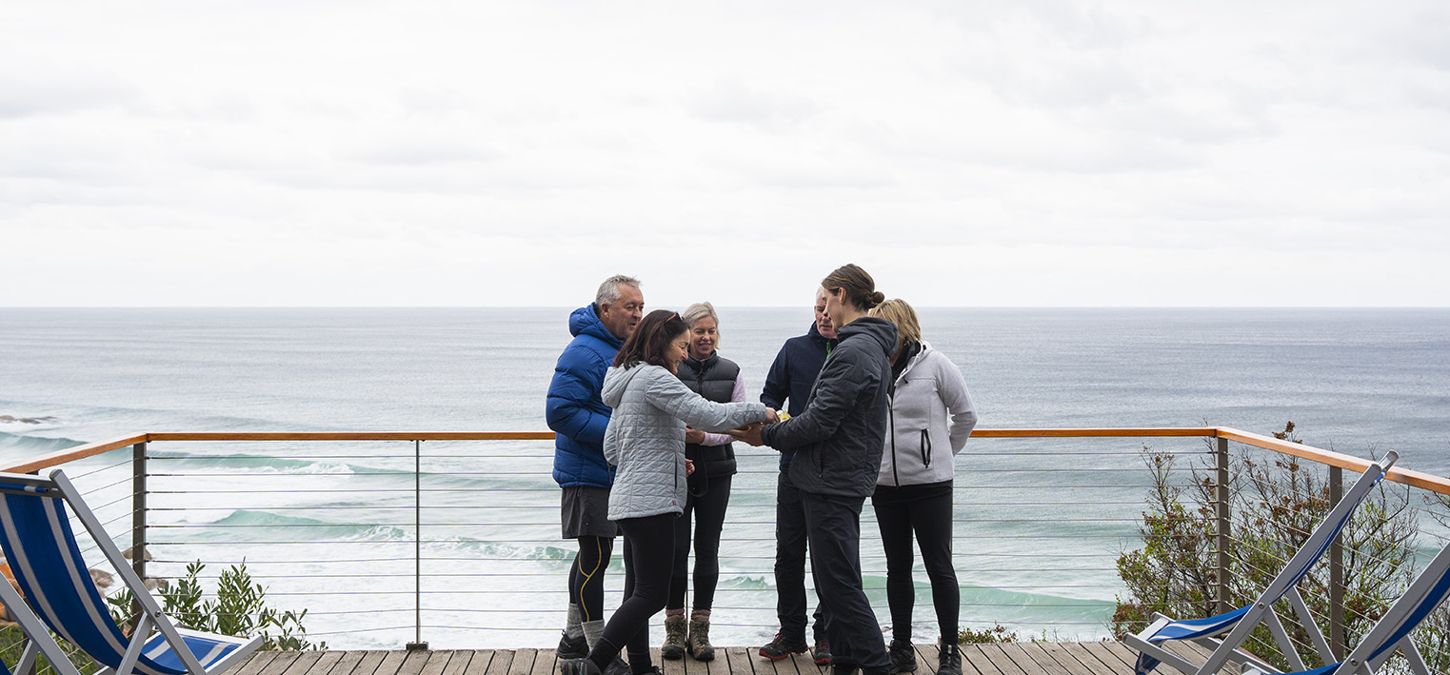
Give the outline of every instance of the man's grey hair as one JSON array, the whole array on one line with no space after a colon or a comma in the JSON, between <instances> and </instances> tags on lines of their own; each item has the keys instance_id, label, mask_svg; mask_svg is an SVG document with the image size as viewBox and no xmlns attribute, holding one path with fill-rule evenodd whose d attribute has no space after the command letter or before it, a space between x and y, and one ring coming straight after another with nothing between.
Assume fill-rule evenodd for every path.
<instances>
[{"instance_id":1,"label":"man's grey hair","mask_svg":"<svg viewBox=\"0 0 1450 675\"><path fill-rule=\"evenodd\" d=\"M598 288L595 302L600 305L616 303L621 295L620 286L627 285L639 288L641 284L638 279L625 275L614 275L605 280Z\"/></svg>"}]
</instances>

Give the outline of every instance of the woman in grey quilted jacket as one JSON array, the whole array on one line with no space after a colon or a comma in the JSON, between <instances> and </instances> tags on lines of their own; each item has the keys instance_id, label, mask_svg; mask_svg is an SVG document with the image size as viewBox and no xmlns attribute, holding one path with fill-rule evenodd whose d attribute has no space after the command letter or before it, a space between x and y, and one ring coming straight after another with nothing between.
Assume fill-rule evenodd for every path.
<instances>
[{"instance_id":1,"label":"woman in grey quilted jacket","mask_svg":"<svg viewBox=\"0 0 1450 675\"><path fill-rule=\"evenodd\" d=\"M609 502L609 518L618 523L625 537L625 599L610 619L587 658L560 661L562 675L598 675L626 648L631 671L636 675L658 671L651 662L647 621L666 606L673 558L675 518L683 511L686 493L685 425L704 431L721 432L776 418L775 411L759 403L747 402L721 404L709 401L690 390L676 375L678 364L689 352L688 327L676 312L658 309L645 317L620 349L603 382L603 401L614 409L603 440L605 458L617 468Z\"/></svg>"}]
</instances>

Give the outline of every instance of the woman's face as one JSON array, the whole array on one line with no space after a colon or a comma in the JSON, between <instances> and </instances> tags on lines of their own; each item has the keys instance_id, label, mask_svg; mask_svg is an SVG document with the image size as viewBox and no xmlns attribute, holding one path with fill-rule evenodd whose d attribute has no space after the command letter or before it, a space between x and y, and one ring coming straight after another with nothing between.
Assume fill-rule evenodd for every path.
<instances>
[{"instance_id":1,"label":"woman's face","mask_svg":"<svg viewBox=\"0 0 1450 675\"><path fill-rule=\"evenodd\" d=\"M690 348L690 332L688 330L679 334L671 341L666 349L666 360L670 365L670 371L677 372L679 363L686 358Z\"/></svg>"},{"instance_id":2,"label":"woman's face","mask_svg":"<svg viewBox=\"0 0 1450 675\"><path fill-rule=\"evenodd\" d=\"M846 304L846 295L843 288L837 288L833 289L826 289L824 313L828 316L833 327L839 328L845 324Z\"/></svg>"},{"instance_id":3,"label":"woman's face","mask_svg":"<svg viewBox=\"0 0 1450 675\"><path fill-rule=\"evenodd\" d=\"M704 360L710 357L715 351L718 334L718 323L714 318L707 316L696 321L692 326L689 333L690 341L690 355L697 360Z\"/></svg>"}]
</instances>

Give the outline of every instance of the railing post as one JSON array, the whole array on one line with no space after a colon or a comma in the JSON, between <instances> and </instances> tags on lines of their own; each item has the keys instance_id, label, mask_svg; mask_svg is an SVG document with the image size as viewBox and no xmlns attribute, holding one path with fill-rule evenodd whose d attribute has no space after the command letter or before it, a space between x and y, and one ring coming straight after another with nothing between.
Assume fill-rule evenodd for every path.
<instances>
[{"instance_id":1,"label":"railing post","mask_svg":"<svg viewBox=\"0 0 1450 675\"><path fill-rule=\"evenodd\" d=\"M1215 594L1219 613L1228 612L1233 608L1230 587L1230 557L1229 550L1231 534L1230 530L1229 449L1229 441L1225 438L1217 438L1216 442L1215 531L1216 561L1216 585Z\"/></svg>"},{"instance_id":2,"label":"railing post","mask_svg":"<svg viewBox=\"0 0 1450 675\"><path fill-rule=\"evenodd\" d=\"M1346 629L1344 609L1344 555L1342 539L1337 536L1332 541L1329 552L1329 590L1330 650L1336 659L1342 659L1345 652ZM1331 466L1329 476L1329 509L1341 502L1343 495L1343 473L1342 468Z\"/></svg>"},{"instance_id":3,"label":"railing post","mask_svg":"<svg viewBox=\"0 0 1450 675\"><path fill-rule=\"evenodd\" d=\"M147 555L147 442L133 444L132 468L133 472L131 560L131 564L136 575L144 581L147 577L146 563ZM134 617L141 613L139 601L133 601L131 609Z\"/></svg>"},{"instance_id":4,"label":"railing post","mask_svg":"<svg viewBox=\"0 0 1450 675\"><path fill-rule=\"evenodd\" d=\"M421 444L422 440L414 440L415 452L415 578L415 640L406 644L407 651L419 651L428 649L428 643L422 640L421 633Z\"/></svg>"}]
</instances>

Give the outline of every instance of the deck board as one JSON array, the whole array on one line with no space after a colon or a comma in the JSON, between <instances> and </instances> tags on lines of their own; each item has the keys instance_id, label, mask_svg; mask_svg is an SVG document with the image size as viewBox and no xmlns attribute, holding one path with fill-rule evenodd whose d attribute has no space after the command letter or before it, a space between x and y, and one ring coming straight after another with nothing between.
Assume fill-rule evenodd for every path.
<instances>
[{"instance_id":1,"label":"deck board","mask_svg":"<svg viewBox=\"0 0 1450 675\"><path fill-rule=\"evenodd\" d=\"M477 652L473 650L458 650L454 651L445 668L442 675L462 675L476 656Z\"/></svg>"},{"instance_id":2,"label":"deck board","mask_svg":"<svg viewBox=\"0 0 1450 675\"><path fill-rule=\"evenodd\" d=\"M1114 671L1121 671L1125 668L1131 669L1133 665L1133 657L1129 655L1131 651L1124 646L1122 650L1114 649L1114 645L1122 647L1120 643L1110 642L1090 642L1083 643L1087 652L1098 660L1101 665L1096 671L1101 672L1102 668Z\"/></svg>"},{"instance_id":3,"label":"deck board","mask_svg":"<svg viewBox=\"0 0 1450 675\"><path fill-rule=\"evenodd\" d=\"M489 650L273 652L257 652L228 675L556 675L558 665L553 648L522 648ZM1137 654L1119 642L1050 643L1045 642L961 645L964 675L1121 675L1130 671ZM661 661L657 648L651 651L655 662L668 675L822 675L824 671L813 663L808 653L772 663L758 656L756 647L717 647L716 658L706 664L688 656L678 661ZM938 646L917 645L917 675L933 675L937 666Z\"/></svg>"},{"instance_id":4,"label":"deck board","mask_svg":"<svg viewBox=\"0 0 1450 675\"><path fill-rule=\"evenodd\" d=\"M283 671L283 675L305 675L327 652L309 651L307 652L300 652L297 658Z\"/></svg>"},{"instance_id":5,"label":"deck board","mask_svg":"<svg viewBox=\"0 0 1450 675\"><path fill-rule=\"evenodd\" d=\"M557 664L557 656L554 648L544 648L537 650L534 660L530 675L552 675L556 672Z\"/></svg>"},{"instance_id":6,"label":"deck board","mask_svg":"<svg viewBox=\"0 0 1450 675\"><path fill-rule=\"evenodd\" d=\"M917 670L916 675L934 675L938 664L940 647L934 643L928 644L914 645L916 656Z\"/></svg>"},{"instance_id":7,"label":"deck board","mask_svg":"<svg viewBox=\"0 0 1450 675\"><path fill-rule=\"evenodd\" d=\"M1033 674L1041 672L1037 670L1035 665L1020 651L1020 645L1012 644L980 644L983 653L998 669L1004 675L1027 675L1028 671L1024 669L1024 665L1033 668ZM1011 647L1010 652L1005 647Z\"/></svg>"},{"instance_id":8,"label":"deck board","mask_svg":"<svg viewBox=\"0 0 1450 675\"><path fill-rule=\"evenodd\" d=\"M753 655L744 647L717 648L716 660L723 658L727 659L731 675L756 675L757 665L761 668L759 675L774 675L774 668L765 660L761 660L764 665L757 664L754 660L759 657Z\"/></svg>"},{"instance_id":9,"label":"deck board","mask_svg":"<svg viewBox=\"0 0 1450 675\"><path fill-rule=\"evenodd\" d=\"M1057 643L1044 642L1033 644L1041 649L1072 675L1093 675L1094 671L1074 652L1085 649L1077 645L1070 646ZM1097 661L1085 653L1081 654L1094 662Z\"/></svg>"},{"instance_id":10,"label":"deck board","mask_svg":"<svg viewBox=\"0 0 1450 675\"><path fill-rule=\"evenodd\" d=\"M339 658L333 663L325 673L311 673L308 675L350 675L353 670L367 653L363 651L353 650L354 651L332 652L328 653L338 654Z\"/></svg>"},{"instance_id":11,"label":"deck board","mask_svg":"<svg viewBox=\"0 0 1450 675\"><path fill-rule=\"evenodd\" d=\"M664 675L687 675L687 663L690 659L686 658L676 659L664 659L661 657L656 662L660 667ZM652 658L656 652L652 652Z\"/></svg>"},{"instance_id":12,"label":"deck board","mask_svg":"<svg viewBox=\"0 0 1450 675\"><path fill-rule=\"evenodd\" d=\"M1001 670L979 644L967 644L960 647L963 661L963 674L967 675L974 670L981 675L1003 675Z\"/></svg>"}]
</instances>

